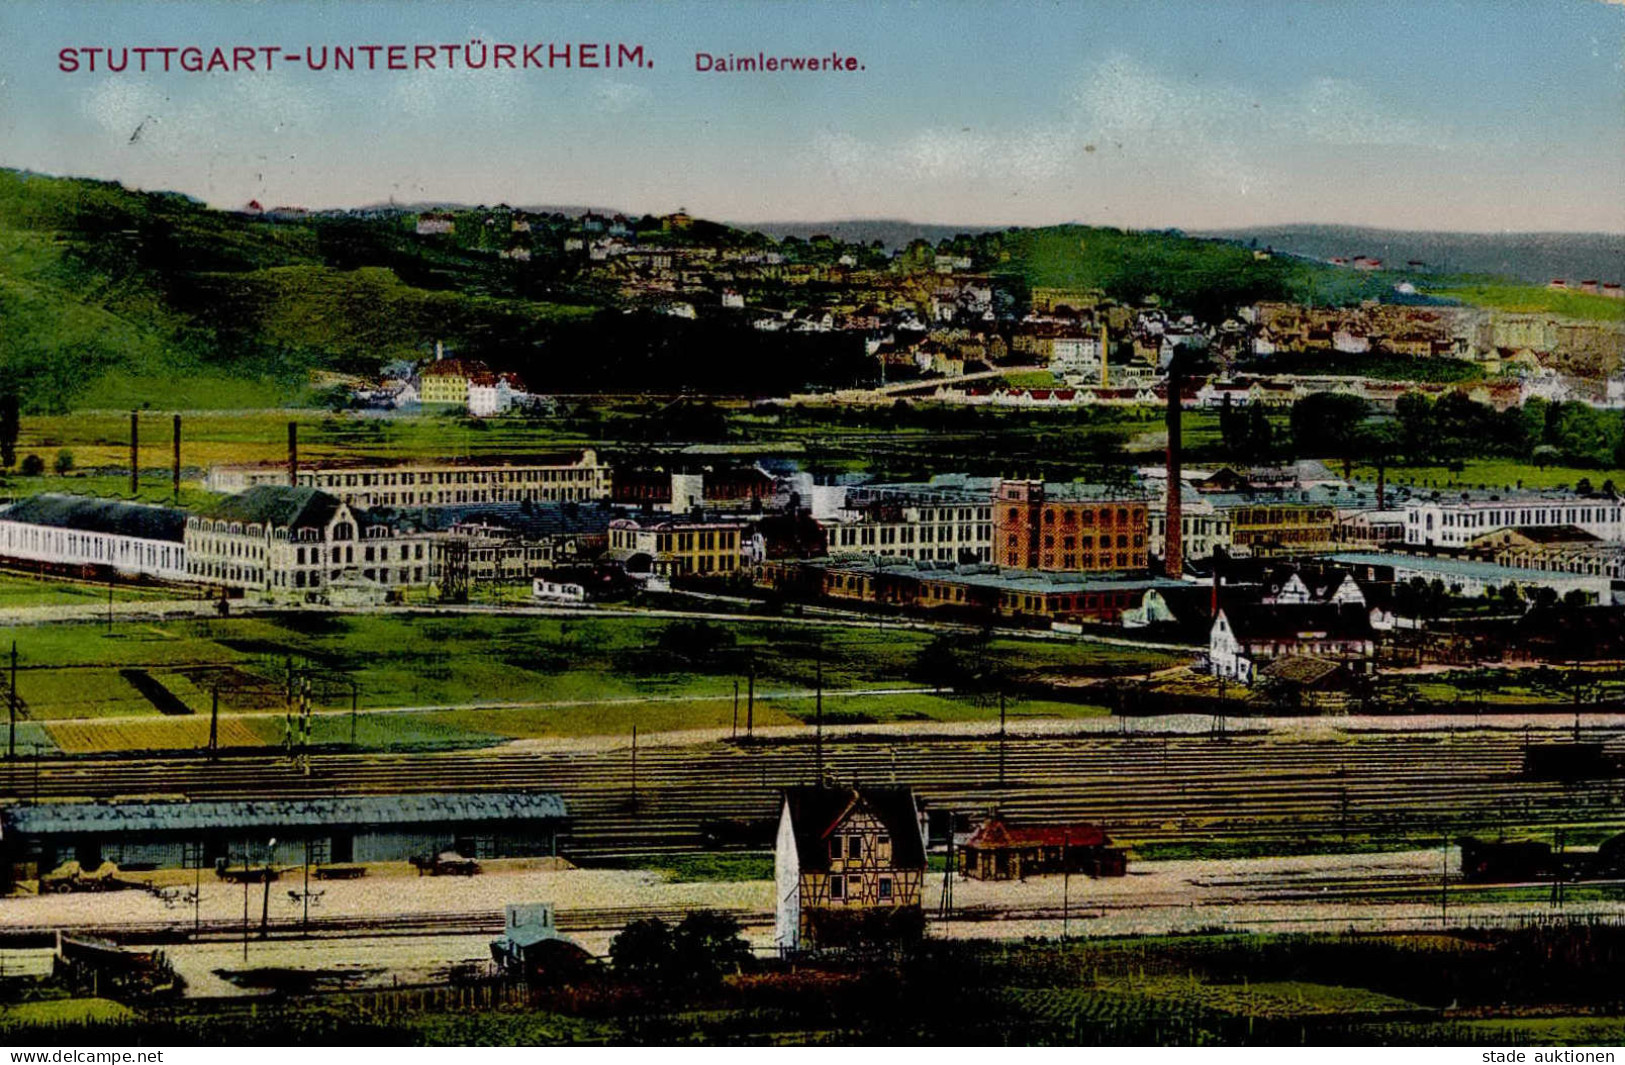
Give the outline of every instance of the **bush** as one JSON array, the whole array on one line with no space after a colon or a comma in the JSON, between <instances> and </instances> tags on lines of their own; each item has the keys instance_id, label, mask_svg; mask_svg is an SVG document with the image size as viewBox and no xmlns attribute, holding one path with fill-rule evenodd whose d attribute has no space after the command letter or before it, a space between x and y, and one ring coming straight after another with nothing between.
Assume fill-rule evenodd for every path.
<instances>
[{"instance_id":1,"label":"bush","mask_svg":"<svg viewBox=\"0 0 1625 1065\"><path fill-rule=\"evenodd\" d=\"M22 460L20 471L24 476L38 476L44 473L45 467L44 461L39 455L30 453Z\"/></svg>"},{"instance_id":2,"label":"bush","mask_svg":"<svg viewBox=\"0 0 1625 1065\"><path fill-rule=\"evenodd\" d=\"M696 989L710 989L719 985L723 976L737 971L753 957L748 944L742 936L739 923L734 916L704 909L690 912L674 930L658 917L630 922L610 944L610 957L616 974L647 986Z\"/></svg>"},{"instance_id":3,"label":"bush","mask_svg":"<svg viewBox=\"0 0 1625 1065\"><path fill-rule=\"evenodd\" d=\"M55 471L59 476L65 475L74 468L75 460L73 453L65 447L57 452L54 465Z\"/></svg>"}]
</instances>

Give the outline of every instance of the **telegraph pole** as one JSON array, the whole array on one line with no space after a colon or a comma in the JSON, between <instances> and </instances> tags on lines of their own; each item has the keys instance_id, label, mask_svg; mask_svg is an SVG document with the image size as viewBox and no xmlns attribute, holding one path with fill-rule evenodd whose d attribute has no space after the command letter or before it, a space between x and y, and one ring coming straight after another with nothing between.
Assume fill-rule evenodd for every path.
<instances>
[{"instance_id":1,"label":"telegraph pole","mask_svg":"<svg viewBox=\"0 0 1625 1065\"><path fill-rule=\"evenodd\" d=\"M1005 694L1001 690L999 700L1000 713L998 759L998 786L1003 789L1005 782L1006 746L1006 705Z\"/></svg>"},{"instance_id":2,"label":"telegraph pole","mask_svg":"<svg viewBox=\"0 0 1625 1065\"><path fill-rule=\"evenodd\" d=\"M210 759L214 760L218 755L219 688L217 683L212 689L210 729L209 733L208 750Z\"/></svg>"},{"instance_id":3,"label":"telegraph pole","mask_svg":"<svg viewBox=\"0 0 1625 1065\"><path fill-rule=\"evenodd\" d=\"M1070 828L1063 830L1063 843L1061 855L1063 867L1063 941L1069 938L1069 897L1070 869L1068 853Z\"/></svg>"},{"instance_id":4,"label":"telegraph pole","mask_svg":"<svg viewBox=\"0 0 1625 1065\"><path fill-rule=\"evenodd\" d=\"M638 807L637 786L637 725L632 725L631 750L631 809L635 813Z\"/></svg>"},{"instance_id":5,"label":"telegraph pole","mask_svg":"<svg viewBox=\"0 0 1625 1065\"><path fill-rule=\"evenodd\" d=\"M815 691L815 722L816 784L822 789L824 782L824 764L822 734L823 717L822 708L822 649L820 644L816 658Z\"/></svg>"},{"instance_id":6,"label":"telegraph pole","mask_svg":"<svg viewBox=\"0 0 1625 1065\"><path fill-rule=\"evenodd\" d=\"M8 704L9 708L8 760L14 760L16 755L17 682L17 663L18 659L16 641L13 639L10 656L10 679Z\"/></svg>"},{"instance_id":7,"label":"telegraph pole","mask_svg":"<svg viewBox=\"0 0 1625 1065\"><path fill-rule=\"evenodd\" d=\"M753 739L754 697L754 688L755 672L754 657L751 657L747 681L748 685L746 727L748 739Z\"/></svg>"},{"instance_id":8,"label":"telegraph pole","mask_svg":"<svg viewBox=\"0 0 1625 1065\"><path fill-rule=\"evenodd\" d=\"M731 738L737 741L739 718L739 683L736 677L733 683L733 705L732 728Z\"/></svg>"}]
</instances>

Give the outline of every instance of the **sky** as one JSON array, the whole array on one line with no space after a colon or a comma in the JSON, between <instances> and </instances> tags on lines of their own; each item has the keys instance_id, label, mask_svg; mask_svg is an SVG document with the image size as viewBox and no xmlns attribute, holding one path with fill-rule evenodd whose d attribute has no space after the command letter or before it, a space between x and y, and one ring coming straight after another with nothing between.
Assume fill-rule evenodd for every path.
<instances>
[{"instance_id":1,"label":"sky","mask_svg":"<svg viewBox=\"0 0 1625 1065\"><path fill-rule=\"evenodd\" d=\"M1625 231L1625 3L1620 0L1143 0L1083 3L499 2L206 2L6 0L0 21L0 165L185 192L217 207L440 202L602 206L638 213L676 210L738 222L889 218L958 225L1034 225L1071 221L1136 228L1206 229L1304 222L1463 231ZM435 69L313 71L288 61L197 73L126 67L63 69L62 49L218 48L270 46L295 51L374 44L412 46L458 44L452 70L437 50ZM465 68L466 44L487 46L607 42L642 48L645 67L527 69ZM858 71L721 73L696 70L698 53L851 56Z\"/></svg>"}]
</instances>

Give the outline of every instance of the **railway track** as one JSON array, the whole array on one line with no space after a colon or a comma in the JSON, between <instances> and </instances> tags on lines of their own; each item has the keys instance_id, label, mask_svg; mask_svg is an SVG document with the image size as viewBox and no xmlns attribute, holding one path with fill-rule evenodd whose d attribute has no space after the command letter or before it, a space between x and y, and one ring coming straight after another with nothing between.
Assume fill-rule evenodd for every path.
<instances>
[{"instance_id":1,"label":"railway track","mask_svg":"<svg viewBox=\"0 0 1625 1065\"><path fill-rule=\"evenodd\" d=\"M1095 821L1128 842L1294 837L1310 831L1368 835L1485 828L1521 829L1624 818L1625 782L1604 780L1564 783L1523 777L1522 739L1510 734L1444 735L1402 733L1334 739L1288 740L1271 736L1011 738L1001 759L996 738L844 739L824 744L825 773L845 782L912 785L930 810L966 812L1000 809L1010 819ZM818 755L811 741L750 745L723 743L639 750L634 782L630 751L558 752L513 749L423 754L330 754L310 756L308 771L280 757L169 757L109 760L59 759L0 766L0 801L165 797L184 799L288 798L439 791L546 790L563 795L573 818L564 853L587 861L705 849L705 828L718 822L761 825L776 816L779 788L814 782Z\"/></svg>"},{"instance_id":2,"label":"railway track","mask_svg":"<svg viewBox=\"0 0 1625 1065\"><path fill-rule=\"evenodd\" d=\"M268 940L489 935L500 935L504 928L504 912L498 910L477 912L459 911L359 916L312 916L307 923L298 918L275 918L266 923L264 936L257 916L249 922L247 939L254 943ZM213 919L196 924L179 917L173 920L97 924L93 934L126 945L181 943L242 942L245 930L241 921ZM561 932L618 931L633 920L658 919L671 923L680 922L689 911L680 907L606 907L557 910L556 923ZM0 948L15 949L50 947L61 925L20 925L0 929ZM735 917L746 927L772 923L772 912L722 907L712 907Z\"/></svg>"}]
</instances>

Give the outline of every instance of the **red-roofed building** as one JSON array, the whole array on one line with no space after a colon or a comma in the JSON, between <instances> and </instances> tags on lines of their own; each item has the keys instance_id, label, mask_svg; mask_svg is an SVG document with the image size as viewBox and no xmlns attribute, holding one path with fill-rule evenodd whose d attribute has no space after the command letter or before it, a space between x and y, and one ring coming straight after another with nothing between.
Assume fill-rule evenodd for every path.
<instances>
[{"instance_id":1,"label":"red-roofed building","mask_svg":"<svg viewBox=\"0 0 1625 1065\"><path fill-rule=\"evenodd\" d=\"M1071 872L1097 877L1126 875L1126 851L1112 846L1109 835L1099 826L1083 823L1064 825L1008 825L998 814L987 818L961 849L959 869L964 876L979 879L1021 879L1032 876Z\"/></svg>"}]
</instances>

